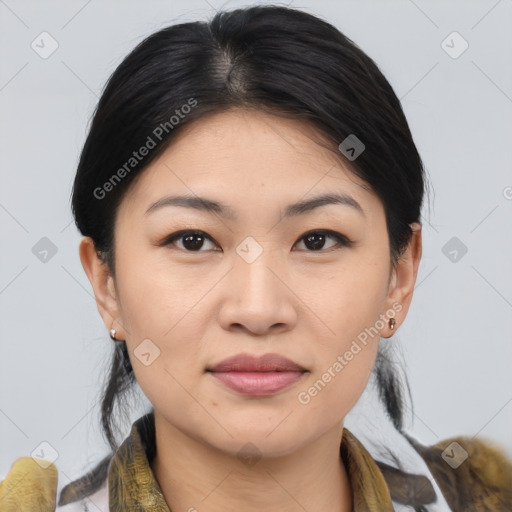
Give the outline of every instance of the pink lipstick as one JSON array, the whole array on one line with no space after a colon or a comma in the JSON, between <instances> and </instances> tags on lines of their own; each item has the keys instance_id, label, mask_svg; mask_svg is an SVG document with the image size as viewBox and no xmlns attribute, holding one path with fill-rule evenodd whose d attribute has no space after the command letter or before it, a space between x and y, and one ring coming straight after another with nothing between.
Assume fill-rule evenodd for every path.
<instances>
[{"instance_id":1,"label":"pink lipstick","mask_svg":"<svg viewBox=\"0 0 512 512\"><path fill-rule=\"evenodd\" d=\"M235 355L207 369L210 374L231 389L245 395L258 396L264 396L274 394L300 380L307 371L296 363L278 354L269 353L259 357L248 354Z\"/></svg>"}]
</instances>

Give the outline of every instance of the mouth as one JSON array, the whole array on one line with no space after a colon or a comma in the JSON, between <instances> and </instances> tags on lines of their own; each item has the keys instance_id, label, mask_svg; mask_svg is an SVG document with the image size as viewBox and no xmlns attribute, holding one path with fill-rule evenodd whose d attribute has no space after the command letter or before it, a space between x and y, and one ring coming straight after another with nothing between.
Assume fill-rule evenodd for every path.
<instances>
[{"instance_id":1,"label":"mouth","mask_svg":"<svg viewBox=\"0 0 512 512\"><path fill-rule=\"evenodd\" d=\"M261 356L255 356L247 353L243 353L230 357L211 367L209 367L205 370L212 372L290 372L288 371L300 372L307 371L297 363L279 354L273 353L268 353Z\"/></svg>"},{"instance_id":2,"label":"mouth","mask_svg":"<svg viewBox=\"0 0 512 512\"><path fill-rule=\"evenodd\" d=\"M255 396L265 396L274 394L301 380L308 371L297 363L278 354L266 354L259 357L248 354L240 354L224 360L205 371L229 388L241 394Z\"/></svg>"}]
</instances>

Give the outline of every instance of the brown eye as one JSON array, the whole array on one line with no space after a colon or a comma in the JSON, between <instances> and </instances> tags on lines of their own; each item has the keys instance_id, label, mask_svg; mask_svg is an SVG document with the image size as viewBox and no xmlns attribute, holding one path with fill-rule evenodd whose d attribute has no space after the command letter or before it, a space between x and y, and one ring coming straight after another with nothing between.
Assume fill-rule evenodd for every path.
<instances>
[{"instance_id":1,"label":"brown eye","mask_svg":"<svg viewBox=\"0 0 512 512\"><path fill-rule=\"evenodd\" d=\"M335 249L341 246L350 246L352 243L344 236L337 232L326 230L318 230L307 233L300 238L301 241L304 240L304 244L308 251L309 252L317 252L329 249ZM326 248L325 247L326 239L330 238L336 240L337 243Z\"/></svg>"},{"instance_id":2,"label":"brown eye","mask_svg":"<svg viewBox=\"0 0 512 512\"><path fill-rule=\"evenodd\" d=\"M175 233L170 236L166 238L162 245L176 245L175 242L178 241L182 241L182 247L177 247L188 252L205 252L200 250L204 247L205 241L209 241L214 242L211 238L202 231L188 231L182 231Z\"/></svg>"},{"instance_id":3,"label":"brown eye","mask_svg":"<svg viewBox=\"0 0 512 512\"><path fill-rule=\"evenodd\" d=\"M330 250L335 250L341 247L349 247L353 243L344 236L339 233L328 230L311 231L303 235L299 240L303 240L307 252L320 252ZM212 238L202 231L194 230L184 230L172 234L165 239L160 245L166 246L171 245L187 252L204 252L207 250L212 250L212 248L203 250L205 242L210 241L212 244L217 245ZM327 239L332 239L337 241L326 248L325 246Z\"/></svg>"}]
</instances>

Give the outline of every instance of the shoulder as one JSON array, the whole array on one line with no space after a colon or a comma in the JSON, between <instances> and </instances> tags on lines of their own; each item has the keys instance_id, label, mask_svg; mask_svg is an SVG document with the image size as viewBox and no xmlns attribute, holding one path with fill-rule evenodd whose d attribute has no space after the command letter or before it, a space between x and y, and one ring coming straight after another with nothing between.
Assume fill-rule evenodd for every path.
<instances>
[{"instance_id":1,"label":"shoulder","mask_svg":"<svg viewBox=\"0 0 512 512\"><path fill-rule=\"evenodd\" d=\"M424 446L413 440L410 441L426 462L448 503L454 512L471 510L475 512L503 512L512 510L512 461L504 453L504 448L494 441L486 439L463 436L455 436L441 441L433 445Z\"/></svg>"},{"instance_id":2,"label":"shoulder","mask_svg":"<svg viewBox=\"0 0 512 512\"><path fill-rule=\"evenodd\" d=\"M5 512L93 512L108 512L108 494L106 485L91 496L64 506L57 506L57 502L59 486L58 470L54 464L46 460L29 457L22 457L15 460L5 478L0 481L0 511Z\"/></svg>"},{"instance_id":3,"label":"shoulder","mask_svg":"<svg viewBox=\"0 0 512 512\"><path fill-rule=\"evenodd\" d=\"M0 503L2 512L26 511L43 512L54 511L56 504L56 492L58 480L58 472L54 464L42 459L37 459L30 457L20 457L13 463L9 472L0 484Z\"/></svg>"}]
</instances>

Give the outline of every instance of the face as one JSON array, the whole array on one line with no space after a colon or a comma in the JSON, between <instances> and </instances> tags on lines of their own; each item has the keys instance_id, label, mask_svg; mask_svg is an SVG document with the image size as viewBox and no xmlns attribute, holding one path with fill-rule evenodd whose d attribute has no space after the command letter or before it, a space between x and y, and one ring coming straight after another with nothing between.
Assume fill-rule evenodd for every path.
<instances>
[{"instance_id":1,"label":"face","mask_svg":"<svg viewBox=\"0 0 512 512\"><path fill-rule=\"evenodd\" d=\"M169 148L136 179L119 207L115 230L116 276L96 279L83 241L82 261L94 287L106 328L116 327L118 339L125 339L137 381L163 423L205 444L234 455L249 440L263 452L276 456L290 453L334 430L339 431L344 419L365 388L376 358L380 337L392 336L387 320L403 321L410 301L420 255L417 246L412 258L406 255L398 271L392 268L384 210L380 199L329 150L318 144L318 133L302 122L254 111L234 110L207 116L185 127ZM208 370L230 356L242 354L278 354L296 363L304 371L286 374L291 380L275 378L283 386L265 390L234 389ZM171 196L200 197L220 204L215 208L189 207L184 202L169 204L162 199ZM337 195L345 199L312 203L307 207L289 207L325 195ZM245 384L255 383L248 375Z\"/></svg>"}]
</instances>

